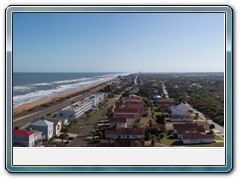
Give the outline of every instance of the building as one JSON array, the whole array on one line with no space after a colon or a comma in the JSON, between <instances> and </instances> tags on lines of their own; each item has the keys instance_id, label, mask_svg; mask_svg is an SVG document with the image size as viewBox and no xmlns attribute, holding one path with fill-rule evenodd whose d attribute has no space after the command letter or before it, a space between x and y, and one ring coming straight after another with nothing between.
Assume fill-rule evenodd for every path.
<instances>
[{"instance_id":1,"label":"building","mask_svg":"<svg viewBox=\"0 0 240 180\"><path fill-rule=\"evenodd\" d=\"M75 114L75 110L70 108L67 108L63 109L59 111L58 112L56 115L57 118L66 119L69 121L71 121L75 119L76 118Z\"/></svg>"},{"instance_id":2,"label":"building","mask_svg":"<svg viewBox=\"0 0 240 180\"><path fill-rule=\"evenodd\" d=\"M46 137L43 139L48 140L53 137L54 127L53 128L54 124L54 123L47 120L37 120L39 121L32 122L28 127L29 130L31 131L35 130L43 132L43 136Z\"/></svg>"},{"instance_id":3,"label":"building","mask_svg":"<svg viewBox=\"0 0 240 180\"><path fill-rule=\"evenodd\" d=\"M123 115L134 115L135 119L139 117L140 112L139 108L115 108L114 111L114 116Z\"/></svg>"},{"instance_id":4,"label":"building","mask_svg":"<svg viewBox=\"0 0 240 180\"><path fill-rule=\"evenodd\" d=\"M172 108L170 107L173 106L175 102L175 100L171 98L163 98L165 99L160 99L158 102L158 106L161 111L168 111Z\"/></svg>"},{"instance_id":5,"label":"building","mask_svg":"<svg viewBox=\"0 0 240 180\"><path fill-rule=\"evenodd\" d=\"M182 142L184 144L197 144L206 143L210 143L214 142L214 136L211 134L206 134L204 127L202 125L198 125L194 123L189 123L185 124L173 124L174 132L177 136Z\"/></svg>"},{"instance_id":6,"label":"building","mask_svg":"<svg viewBox=\"0 0 240 180\"><path fill-rule=\"evenodd\" d=\"M42 140L43 139L42 134L42 132L38 131L19 130L13 130L13 139L11 140L13 140L12 144L13 142L13 147L33 147L38 144L38 142Z\"/></svg>"},{"instance_id":7,"label":"building","mask_svg":"<svg viewBox=\"0 0 240 180\"><path fill-rule=\"evenodd\" d=\"M93 107L95 107L101 102L104 100L105 94L103 93L98 93L94 94L88 97L83 100L85 102L91 102Z\"/></svg>"},{"instance_id":8,"label":"building","mask_svg":"<svg viewBox=\"0 0 240 180\"><path fill-rule=\"evenodd\" d=\"M61 119L57 118L54 118L50 119L46 119L49 121L54 123L53 126L53 135L55 136L60 134L61 132L61 130L63 126L63 121Z\"/></svg>"},{"instance_id":9,"label":"building","mask_svg":"<svg viewBox=\"0 0 240 180\"><path fill-rule=\"evenodd\" d=\"M203 126L202 125L198 125L195 123L187 123L183 124L173 124L174 135L175 133L179 139L180 138L182 137L182 134L186 133L190 133L190 132L194 133L198 132L201 133L205 133L205 130Z\"/></svg>"},{"instance_id":10,"label":"building","mask_svg":"<svg viewBox=\"0 0 240 180\"><path fill-rule=\"evenodd\" d=\"M185 104L181 103L179 105L171 106L171 114L174 115L182 116L186 116L187 112L187 108Z\"/></svg>"},{"instance_id":11,"label":"building","mask_svg":"<svg viewBox=\"0 0 240 180\"><path fill-rule=\"evenodd\" d=\"M120 117L116 117L112 119L109 121L109 127L111 128L115 128L117 129L121 128L125 128L132 127L135 120L133 119L135 118Z\"/></svg>"},{"instance_id":12,"label":"building","mask_svg":"<svg viewBox=\"0 0 240 180\"><path fill-rule=\"evenodd\" d=\"M190 132L188 133L183 133L181 139L182 143L185 144L198 144L209 143L213 143L214 141L214 136L211 134L202 133L196 132Z\"/></svg>"},{"instance_id":13,"label":"building","mask_svg":"<svg viewBox=\"0 0 240 180\"><path fill-rule=\"evenodd\" d=\"M132 139L142 139L144 138L145 130L142 128L120 128L122 129L106 130L105 132L105 136L108 140L109 138L112 139L129 139L127 140Z\"/></svg>"},{"instance_id":14,"label":"building","mask_svg":"<svg viewBox=\"0 0 240 180\"><path fill-rule=\"evenodd\" d=\"M87 111L91 109L92 109L92 102L90 101L80 101L78 102L73 104L61 110L57 113L56 117L63 118L65 118L71 121L74 120L82 115Z\"/></svg>"},{"instance_id":15,"label":"building","mask_svg":"<svg viewBox=\"0 0 240 180\"><path fill-rule=\"evenodd\" d=\"M111 119L109 122L109 127L112 128L120 129L121 128L127 128L128 127L127 123L127 119L125 118L113 118L115 119Z\"/></svg>"}]
</instances>

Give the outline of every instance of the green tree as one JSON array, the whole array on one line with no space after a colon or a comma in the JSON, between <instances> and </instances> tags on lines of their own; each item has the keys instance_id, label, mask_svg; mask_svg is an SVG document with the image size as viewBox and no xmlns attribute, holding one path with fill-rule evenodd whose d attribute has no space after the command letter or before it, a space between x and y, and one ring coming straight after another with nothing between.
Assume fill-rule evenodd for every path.
<instances>
[{"instance_id":1,"label":"green tree","mask_svg":"<svg viewBox=\"0 0 240 180\"><path fill-rule=\"evenodd\" d=\"M197 120L199 117L199 113L195 113L195 115L194 119Z\"/></svg>"},{"instance_id":2,"label":"green tree","mask_svg":"<svg viewBox=\"0 0 240 180\"><path fill-rule=\"evenodd\" d=\"M210 124L209 126L209 130L210 128L211 130L215 128L215 125L214 124Z\"/></svg>"},{"instance_id":3,"label":"green tree","mask_svg":"<svg viewBox=\"0 0 240 180\"><path fill-rule=\"evenodd\" d=\"M165 125L166 121L165 123L165 117L162 113L162 115L157 115L156 118L156 122L159 124Z\"/></svg>"},{"instance_id":4,"label":"green tree","mask_svg":"<svg viewBox=\"0 0 240 180\"><path fill-rule=\"evenodd\" d=\"M66 133L64 133L59 136L60 138L61 140L62 138L62 142L63 144L63 140L68 138L70 136Z\"/></svg>"},{"instance_id":5,"label":"green tree","mask_svg":"<svg viewBox=\"0 0 240 180\"><path fill-rule=\"evenodd\" d=\"M148 122L150 128L151 128L153 124L153 120L150 119Z\"/></svg>"}]
</instances>

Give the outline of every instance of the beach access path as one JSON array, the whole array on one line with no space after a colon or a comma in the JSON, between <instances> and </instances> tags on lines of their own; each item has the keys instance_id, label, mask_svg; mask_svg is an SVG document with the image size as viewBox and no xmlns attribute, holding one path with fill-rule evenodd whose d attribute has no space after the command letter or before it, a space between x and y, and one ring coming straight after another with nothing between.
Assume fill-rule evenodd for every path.
<instances>
[{"instance_id":1,"label":"beach access path","mask_svg":"<svg viewBox=\"0 0 240 180\"><path fill-rule=\"evenodd\" d=\"M13 120L13 128L17 126L20 127L26 126L29 123L36 119L40 119L40 118L45 116L46 114L56 112L59 110L72 104L73 101L78 101L94 93L102 88L108 84L106 82L106 84L96 87L92 89L87 92L77 96L69 99L61 103L47 107L44 109L37 112L33 113L30 114Z\"/></svg>"}]
</instances>

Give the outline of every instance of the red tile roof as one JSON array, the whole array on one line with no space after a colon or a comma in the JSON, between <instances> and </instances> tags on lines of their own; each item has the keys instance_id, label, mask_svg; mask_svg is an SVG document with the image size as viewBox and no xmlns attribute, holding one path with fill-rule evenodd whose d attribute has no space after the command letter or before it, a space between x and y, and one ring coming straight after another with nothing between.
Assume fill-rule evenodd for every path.
<instances>
[{"instance_id":1,"label":"red tile roof","mask_svg":"<svg viewBox=\"0 0 240 180\"><path fill-rule=\"evenodd\" d=\"M177 129L178 134L182 134L188 132L205 132L205 130L203 126L202 125L198 125L194 123L188 123L184 124L173 124L173 127L176 131Z\"/></svg>"},{"instance_id":2,"label":"red tile roof","mask_svg":"<svg viewBox=\"0 0 240 180\"><path fill-rule=\"evenodd\" d=\"M113 118L124 118L131 119L135 119L135 115L133 114L114 114Z\"/></svg>"},{"instance_id":3,"label":"red tile roof","mask_svg":"<svg viewBox=\"0 0 240 180\"><path fill-rule=\"evenodd\" d=\"M161 99L157 102L160 103L174 103L176 101L172 98L164 98L166 99Z\"/></svg>"},{"instance_id":4,"label":"red tile roof","mask_svg":"<svg viewBox=\"0 0 240 180\"><path fill-rule=\"evenodd\" d=\"M115 108L114 113L132 113L132 114L136 113L136 115L139 111L139 109L137 108Z\"/></svg>"},{"instance_id":5,"label":"red tile roof","mask_svg":"<svg viewBox=\"0 0 240 180\"><path fill-rule=\"evenodd\" d=\"M35 131L20 130L13 130L13 135L17 135L28 136L32 135L34 132Z\"/></svg>"},{"instance_id":6,"label":"red tile roof","mask_svg":"<svg viewBox=\"0 0 240 180\"><path fill-rule=\"evenodd\" d=\"M143 128L119 128L121 129L111 130L106 130L105 134L108 135L144 135L145 132Z\"/></svg>"},{"instance_id":7,"label":"red tile roof","mask_svg":"<svg viewBox=\"0 0 240 180\"><path fill-rule=\"evenodd\" d=\"M182 135L182 139L185 140L202 139L213 139L214 138L212 134L202 134L198 132L195 133L183 133Z\"/></svg>"}]
</instances>

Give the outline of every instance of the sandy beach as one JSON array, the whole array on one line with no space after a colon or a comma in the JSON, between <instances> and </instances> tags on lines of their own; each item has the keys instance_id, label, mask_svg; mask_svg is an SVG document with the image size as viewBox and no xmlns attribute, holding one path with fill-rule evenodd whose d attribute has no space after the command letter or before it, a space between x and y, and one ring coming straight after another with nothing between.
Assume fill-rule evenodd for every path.
<instances>
[{"instance_id":1,"label":"sandy beach","mask_svg":"<svg viewBox=\"0 0 240 180\"><path fill-rule=\"evenodd\" d=\"M110 81L102 83L101 83L85 87L86 88L83 88L73 91L65 93L50 97L42 99L39 100L34 102L23 104L19 106L13 108L13 114L17 114L23 111L28 110L32 108L40 105L46 103L57 100L58 99L67 97L77 93L80 93L85 91L89 91L101 85L108 83Z\"/></svg>"}]
</instances>

